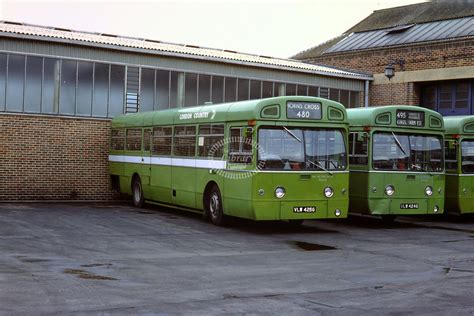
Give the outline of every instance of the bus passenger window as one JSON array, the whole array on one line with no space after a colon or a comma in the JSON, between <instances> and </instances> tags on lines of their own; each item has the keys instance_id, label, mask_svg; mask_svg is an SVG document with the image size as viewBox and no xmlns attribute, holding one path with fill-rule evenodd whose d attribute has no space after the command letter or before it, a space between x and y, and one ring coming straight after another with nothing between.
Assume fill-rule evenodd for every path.
<instances>
[{"instance_id":1,"label":"bus passenger window","mask_svg":"<svg viewBox=\"0 0 474 316\"><path fill-rule=\"evenodd\" d=\"M126 150L133 151L140 151L141 149L142 134L142 130L140 129L129 129L127 130L126 143Z\"/></svg>"},{"instance_id":2,"label":"bus passenger window","mask_svg":"<svg viewBox=\"0 0 474 316\"><path fill-rule=\"evenodd\" d=\"M171 156L172 142L172 127L157 127L153 129L153 141L152 154L157 155Z\"/></svg>"},{"instance_id":3,"label":"bus passenger window","mask_svg":"<svg viewBox=\"0 0 474 316\"><path fill-rule=\"evenodd\" d=\"M222 159L223 154L224 142L224 124L207 124L199 126L198 149L198 153L199 157L207 157L217 159Z\"/></svg>"},{"instance_id":4,"label":"bus passenger window","mask_svg":"<svg viewBox=\"0 0 474 316\"><path fill-rule=\"evenodd\" d=\"M112 129L111 134L111 150L124 150L125 138L125 130L123 129Z\"/></svg>"},{"instance_id":5,"label":"bus passenger window","mask_svg":"<svg viewBox=\"0 0 474 316\"><path fill-rule=\"evenodd\" d=\"M349 134L349 143L350 147L349 154L350 152L349 158L350 164L355 165L368 165L368 137L367 133L359 132L354 132Z\"/></svg>"},{"instance_id":6,"label":"bus passenger window","mask_svg":"<svg viewBox=\"0 0 474 316\"><path fill-rule=\"evenodd\" d=\"M175 129L173 141L174 149L174 156L180 156L191 157L195 156L196 140L196 126L176 126Z\"/></svg>"},{"instance_id":7,"label":"bus passenger window","mask_svg":"<svg viewBox=\"0 0 474 316\"><path fill-rule=\"evenodd\" d=\"M231 128L230 133L231 138L229 144L229 163L239 163L248 164L252 163L252 134L245 128L238 127L240 128Z\"/></svg>"}]
</instances>

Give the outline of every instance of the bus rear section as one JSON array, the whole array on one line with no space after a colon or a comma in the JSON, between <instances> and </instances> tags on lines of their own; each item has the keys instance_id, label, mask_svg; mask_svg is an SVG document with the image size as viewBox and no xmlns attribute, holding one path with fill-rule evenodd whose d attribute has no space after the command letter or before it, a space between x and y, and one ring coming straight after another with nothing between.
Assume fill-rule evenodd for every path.
<instances>
[{"instance_id":1,"label":"bus rear section","mask_svg":"<svg viewBox=\"0 0 474 316\"><path fill-rule=\"evenodd\" d=\"M462 214L470 214L474 213L474 116L457 116L455 117L445 117L444 119L446 130L445 148L446 166L446 199L445 203L446 211Z\"/></svg>"},{"instance_id":2,"label":"bus rear section","mask_svg":"<svg viewBox=\"0 0 474 316\"><path fill-rule=\"evenodd\" d=\"M445 185L443 143L443 135L444 131L441 117L437 112L410 106L386 106L366 109L356 109L348 111L351 133L349 137L351 144L350 163L351 167L350 180L350 212L379 215L387 219L392 219L396 216L403 215L428 214L442 214L444 209L444 195Z\"/></svg>"}]
</instances>

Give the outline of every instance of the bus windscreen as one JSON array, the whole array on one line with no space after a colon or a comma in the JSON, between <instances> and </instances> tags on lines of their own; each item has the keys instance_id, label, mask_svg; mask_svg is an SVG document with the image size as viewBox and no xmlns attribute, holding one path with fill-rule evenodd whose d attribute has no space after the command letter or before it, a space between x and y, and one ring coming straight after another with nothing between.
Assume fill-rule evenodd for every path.
<instances>
[{"instance_id":1,"label":"bus windscreen","mask_svg":"<svg viewBox=\"0 0 474 316\"><path fill-rule=\"evenodd\" d=\"M258 165L260 169L266 170L311 171L326 171L345 170L347 166L346 159L346 150L343 135L340 130L332 129L299 128L291 127L263 127L259 129L258 137L259 151Z\"/></svg>"},{"instance_id":2,"label":"bus windscreen","mask_svg":"<svg viewBox=\"0 0 474 316\"><path fill-rule=\"evenodd\" d=\"M414 135L390 132L376 132L373 136L373 168L377 170L409 171L426 172L442 172L444 163L442 152L442 139L440 136L422 135Z\"/></svg>"}]
</instances>

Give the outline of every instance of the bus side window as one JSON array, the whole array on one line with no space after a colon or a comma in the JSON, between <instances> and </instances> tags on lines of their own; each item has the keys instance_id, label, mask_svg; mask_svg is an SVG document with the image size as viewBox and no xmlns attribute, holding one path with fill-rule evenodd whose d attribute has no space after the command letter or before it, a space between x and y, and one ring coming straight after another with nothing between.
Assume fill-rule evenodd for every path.
<instances>
[{"instance_id":1,"label":"bus side window","mask_svg":"<svg viewBox=\"0 0 474 316\"><path fill-rule=\"evenodd\" d=\"M125 146L125 130L123 129L112 129L111 134L111 150L124 150Z\"/></svg>"},{"instance_id":2,"label":"bus side window","mask_svg":"<svg viewBox=\"0 0 474 316\"><path fill-rule=\"evenodd\" d=\"M153 129L152 150L152 154L159 155L170 156L172 151L172 127L156 127Z\"/></svg>"},{"instance_id":3,"label":"bus side window","mask_svg":"<svg viewBox=\"0 0 474 316\"><path fill-rule=\"evenodd\" d=\"M127 129L126 138L126 150L131 151L139 151L141 150L142 136L142 129Z\"/></svg>"},{"instance_id":4,"label":"bus side window","mask_svg":"<svg viewBox=\"0 0 474 316\"><path fill-rule=\"evenodd\" d=\"M231 128L230 131L229 154L229 162L234 163L239 163L248 164L252 163L252 133L248 132L246 127L240 127L236 128Z\"/></svg>"},{"instance_id":5,"label":"bus side window","mask_svg":"<svg viewBox=\"0 0 474 316\"><path fill-rule=\"evenodd\" d=\"M456 171L457 169L457 150L456 141L452 140L448 140L450 141L445 141L445 166L447 170L452 170Z\"/></svg>"},{"instance_id":6,"label":"bus side window","mask_svg":"<svg viewBox=\"0 0 474 316\"><path fill-rule=\"evenodd\" d=\"M196 126L175 126L174 131L173 144L174 152L173 152L175 156L194 157L196 152Z\"/></svg>"},{"instance_id":7,"label":"bus side window","mask_svg":"<svg viewBox=\"0 0 474 316\"><path fill-rule=\"evenodd\" d=\"M355 165L368 165L368 137L367 133L363 132L353 132L349 134L349 158L350 164Z\"/></svg>"},{"instance_id":8,"label":"bus side window","mask_svg":"<svg viewBox=\"0 0 474 316\"><path fill-rule=\"evenodd\" d=\"M199 126L198 147L198 157L206 157L216 159L222 159L223 154L224 142L224 124L207 124Z\"/></svg>"}]
</instances>

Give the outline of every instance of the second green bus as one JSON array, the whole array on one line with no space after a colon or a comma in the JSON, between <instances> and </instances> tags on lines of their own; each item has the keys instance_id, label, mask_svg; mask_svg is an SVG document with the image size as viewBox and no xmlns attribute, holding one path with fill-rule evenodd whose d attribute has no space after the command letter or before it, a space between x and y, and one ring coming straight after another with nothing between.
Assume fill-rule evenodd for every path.
<instances>
[{"instance_id":1,"label":"second green bus","mask_svg":"<svg viewBox=\"0 0 474 316\"><path fill-rule=\"evenodd\" d=\"M382 106L378 107L347 109L350 128L349 144L350 166L350 212L378 215L389 222L399 215L422 214L441 214L444 210L444 193L445 185L443 145L444 134L443 117L438 113L428 109L412 106Z\"/></svg>"}]
</instances>

